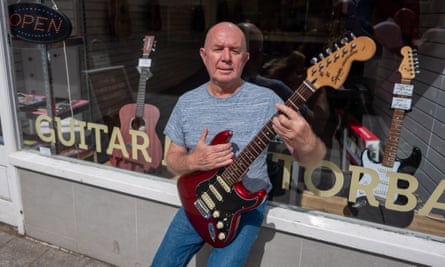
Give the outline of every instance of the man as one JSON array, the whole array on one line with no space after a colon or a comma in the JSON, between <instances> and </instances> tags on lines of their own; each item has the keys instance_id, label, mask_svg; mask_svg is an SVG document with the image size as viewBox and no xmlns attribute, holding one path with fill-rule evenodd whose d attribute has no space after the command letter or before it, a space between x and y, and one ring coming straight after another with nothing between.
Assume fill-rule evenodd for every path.
<instances>
[{"instance_id":1,"label":"man","mask_svg":"<svg viewBox=\"0 0 445 267\"><path fill-rule=\"evenodd\" d=\"M304 165L311 166L319 162L325 154L325 146L313 132L311 128L300 114L282 104L282 100L271 90L243 81L241 77L243 69L249 59L244 34L237 25L227 22L221 22L212 27L207 34L204 45L200 50L200 55L210 77L209 82L202 85L180 97L167 124L164 132L172 141L166 157L168 167L178 175L188 174L197 171L209 171L230 165L238 154L279 109L281 114L273 118L273 128L281 137L295 158ZM170 225L153 261L152 266L185 266L205 243L190 223L181 207ZM236 238L227 246L213 249L208 262L208 266L243 266L258 235L263 219L263 213L266 202L255 209L242 214ZM253 193L262 189L271 190L271 185L267 175L266 150L251 165L249 171L242 179L244 186ZM234 133L230 144L207 145L217 133L230 128Z\"/></svg>"}]
</instances>

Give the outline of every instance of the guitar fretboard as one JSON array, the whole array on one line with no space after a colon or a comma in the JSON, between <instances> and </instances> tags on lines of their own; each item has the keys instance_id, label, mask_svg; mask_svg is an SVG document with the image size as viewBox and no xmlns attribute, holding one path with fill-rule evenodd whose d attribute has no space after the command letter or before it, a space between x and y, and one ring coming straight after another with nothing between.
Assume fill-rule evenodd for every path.
<instances>
[{"instance_id":1,"label":"guitar fretboard","mask_svg":"<svg viewBox=\"0 0 445 267\"><path fill-rule=\"evenodd\" d=\"M397 155L397 150L401 132L403 121L405 114L405 110L401 109L394 109L393 112L389 134L386 142L385 147L384 153L382 161L382 165L387 167L392 168L396 159ZM403 84L410 84L410 80L402 79L401 82Z\"/></svg>"},{"instance_id":2,"label":"guitar fretboard","mask_svg":"<svg viewBox=\"0 0 445 267\"><path fill-rule=\"evenodd\" d=\"M150 72L148 67L142 67L141 70L139 82L138 87L137 97L136 104L136 117L139 118L143 117L144 111L145 102L146 90L146 85L147 81L149 78Z\"/></svg>"},{"instance_id":3,"label":"guitar fretboard","mask_svg":"<svg viewBox=\"0 0 445 267\"><path fill-rule=\"evenodd\" d=\"M276 135L276 133L272 127L272 117L245 148L235 160L221 175L225 182L231 185L235 184L247 171L252 162L261 154ZM285 105L297 111L302 107L309 97L315 93L316 89L310 82L306 80L300 86L285 103ZM278 112L277 112L274 116L278 115Z\"/></svg>"}]
</instances>

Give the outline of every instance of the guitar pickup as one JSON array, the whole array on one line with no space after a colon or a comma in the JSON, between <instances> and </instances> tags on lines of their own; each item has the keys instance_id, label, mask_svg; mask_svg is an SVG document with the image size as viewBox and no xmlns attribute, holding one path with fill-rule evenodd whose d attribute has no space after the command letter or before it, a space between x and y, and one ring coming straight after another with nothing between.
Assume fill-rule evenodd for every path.
<instances>
[{"instance_id":1,"label":"guitar pickup","mask_svg":"<svg viewBox=\"0 0 445 267\"><path fill-rule=\"evenodd\" d=\"M202 216L207 219L210 217L210 210L205 203L201 199L197 199L194 203L195 208L199 211Z\"/></svg>"}]
</instances>

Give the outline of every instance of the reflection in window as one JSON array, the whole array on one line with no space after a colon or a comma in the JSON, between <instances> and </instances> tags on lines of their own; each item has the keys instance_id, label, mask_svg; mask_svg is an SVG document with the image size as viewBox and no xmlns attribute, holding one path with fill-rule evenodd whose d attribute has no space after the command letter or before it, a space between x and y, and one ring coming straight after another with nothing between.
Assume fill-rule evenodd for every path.
<instances>
[{"instance_id":1,"label":"reflection in window","mask_svg":"<svg viewBox=\"0 0 445 267\"><path fill-rule=\"evenodd\" d=\"M20 119L25 148L92 161L98 164L153 174L170 179L174 177L167 169L163 159L169 143L163 134L163 129L179 96L207 81L208 76L198 54L207 28L218 21L249 22L257 26L262 36L262 45L251 45L251 62L256 63L255 75L247 75L246 80L262 77L277 80L295 92L314 65L354 40L345 32L352 32L356 37L369 36L377 45L375 54L369 61L352 63L348 77L336 91L329 86L320 87L306 103L305 116L328 148L328 154L319 168L309 171L293 160L280 140L274 140L269 147L269 173L274 187L268 196L270 200L292 206L297 206L437 235L444 236L442 221L445 211L438 203L445 202L445 196L440 195L445 170L441 160L445 156L439 148L445 140L431 127L442 124L426 106L439 108L441 104L427 93L431 82L441 77L424 77L416 72L415 49L422 65L429 67L428 75L441 76L445 63L439 51L445 35L432 21L439 21L438 14L416 1L285 1L280 5L267 1L204 1L199 7L186 1L139 1L142 8L131 8L116 12L126 20L107 17L100 6L87 0L81 13L78 6L64 5L63 13L85 15L70 18L74 26L73 36L66 43L67 47L34 45L16 39L12 44L14 49ZM414 84L412 103L397 137L398 142L393 147L402 160L390 171L401 174L401 182L391 183L378 177L378 184L383 193L368 189L361 181L365 167L389 162L385 149L391 141L393 86L400 84ZM156 143L140 131L131 132L136 143L127 142L130 115L118 113L127 104L136 104L139 95L144 92L142 104L147 110L160 110L144 128L159 139L161 156L147 155L140 150ZM150 75L146 78L138 67L138 59L151 58ZM154 35L156 43L152 50L143 51L145 35ZM143 162L160 161L160 165L146 170ZM330 66L326 74L339 73L345 69ZM404 45L413 48L409 55L401 53ZM414 190L406 196L395 188ZM86 34L80 28L84 22L86 26ZM430 158L426 157L426 151L432 151ZM430 19L422 22L421 15Z\"/></svg>"},{"instance_id":2,"label":"reflection in window","mask_svg":"<svg viewBox=\"0 0 445 267\"><path fill-rule=\"evenodd\" d=\"M2 128L1 119L0 120L0 145L4 145L4 141L3 132Z\"/></svg>"}]
</instances>

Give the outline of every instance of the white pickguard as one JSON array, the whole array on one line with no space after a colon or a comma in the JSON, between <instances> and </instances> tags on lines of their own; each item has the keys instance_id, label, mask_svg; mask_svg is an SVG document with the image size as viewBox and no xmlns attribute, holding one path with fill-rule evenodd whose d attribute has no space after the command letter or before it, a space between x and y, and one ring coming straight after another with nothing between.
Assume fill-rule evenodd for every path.
<instances>
[{"instance_id":1,"label":"white pickguard","mask_svg":"<svg viewBox=\"0 0 445 267\"><path fill-rule=\"evenodd\" d=\"M387 194L388 190L389 178L387 174L389 172L397 172L400 166L400 161L395 160L392 168L383 166L381 163L377 163L371 160L368 156L368 151L366 148L362 155L362 167L369 168L375 170L377 173L379 178L379 182L376 188L373 189L374 196L381 201L385 201ZM370 175L366 173L364 173L359 182L359 184L370 184L372 179ZM362 191L357 191L357 199L364 196L366 194ZM398 196L396 193L394 201L396 200Z\"/></svg>"}]
</instances>

